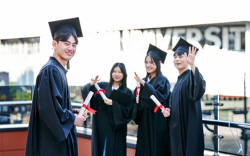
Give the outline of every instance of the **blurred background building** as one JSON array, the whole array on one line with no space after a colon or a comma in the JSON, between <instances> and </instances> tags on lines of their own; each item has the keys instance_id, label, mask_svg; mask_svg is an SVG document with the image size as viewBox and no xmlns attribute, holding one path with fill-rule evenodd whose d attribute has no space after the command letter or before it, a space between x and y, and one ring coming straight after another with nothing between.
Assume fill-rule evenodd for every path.
<instances>
[{"instance_id":1,"label":"blurred background building","mask_svg":"<svg viewBox=\"0 0 250 156\"><path fill-rule=\"evenodd\" d=\"M14 6L11 2L2 2L1 14L0 37L0 72L5 72L9 74L9 84L14 85L34 85L36 77L40 69L53 53L52 46L52 39L47 21L76 17L80 17L84 37L79 39L79 43L75 57L71 60L71 68L68 74L68 81L69 85L81 86L89 82L95 75L99 75L103 82L109 80L109 72L112 66L116 62L124 62L127 68L128 74L128 84L130 88L134 88L135 84L133 72L137 72L141 78L145 76L144 60L149 43L153 44L168 52L166 63L162 65L162 72L168 78L171 83L175 84L178 73L173 64L172 48L181 36L198 47L200 50L196 60L196 64L207 82L206 94L217 94L242 96L244 93L244 73L246 73L246 84L248 89L250 85L247 80L250 78L248 69L250 48L249 44L250 18L247 13L247 9L244 4L248 1L242 1L238 3L229 3L225 1L210 1L202 4L198 1L161 1L135 2L129 1L118 3L114 1L98 2L72 1L73 6L64 5L64 1L56 1L49 4L40 2L24 1L22 2L16 1ZM246 94L250 97L250 91Z\"/></svg>"},{"instance_id":2,"label":"blurred background building","mask_svg":"<svg viewBox=\"0 0 250 156\"><path fill-rule=\"evenodd\" d=\"M89 1L61 1L51 1L50 3L30 1L15 1L15 3L8 1L1 2L0 43L0 86L3 93L4 86L26 86L16 89L8 87L8 95L0 95L0 102L8 99L15 100L30 99L33 91L28 86L33 86L37 75L40 69L48 60L53 53L52 44L52 39L48 23L50 21L74 17L79 17L83 32L83 38L79 38L79 44L75 55L71 62L71 68L67 74L72 100L76 102L81 102L80 87L91 81L89 80L99 74L101 81L109 81L110 69L115 62L124 62L127 69L128 75L128 87L133 90L136 85L134 77L134 72L138 73L141 78L147 74L144 65L144 61L149 42L168 52L165 63L161 68L164 75L170 80L172 90L177 79L178 73L173 64L173 54L171 50L181 36L200 49L196 59L196 64L207 83L206 91L202 101L202 111L208 115L203 118L213 118L213 107L205 104L213 101L214 95L220 94L220 99L224 104L220 112L220 120L240 122L250 122L250 115L239 111L249 110L250 104L249 99L244 106L244 97L250 98L250 20L247 1L199 1L194 0L184 1ZM232 135L228 129L224 131L227 135ZM0 111L7 110L5 106L1 106ZM11 111L13 113L19 109L13 107ZM24 111L29 108L18 108ZM208 140L208 146L213 145Z\"/></svg>"}]
</instances>

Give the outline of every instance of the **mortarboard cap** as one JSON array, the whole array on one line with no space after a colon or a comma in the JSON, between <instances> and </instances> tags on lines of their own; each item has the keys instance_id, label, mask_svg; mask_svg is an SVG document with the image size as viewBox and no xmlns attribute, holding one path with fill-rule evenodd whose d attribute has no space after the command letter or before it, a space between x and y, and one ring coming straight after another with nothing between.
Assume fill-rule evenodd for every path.
<instances>
[{"instance_id":1,"label":"mortarboard cap","mask_svg":"<svg viewBox=\"0 0 250 156\"><path fill-rule=\"evenodd\" d=\"M74 18L67 19L54 21L49 22L49 24L51 32L52 38L55 39L56 35L60 33L67 32L69 32L73 34L78 37L82 37L83 36L81 28L80 21L78 17ZM69 60L67 63L67 69L70 69Z\"/></svg>"},{"instance_id":2,"label":"mortarboard cap","mask_svg":"<svg viewBox=\"0 0 250 156\"><path fill-rule=\"evenodd\" d=\"M163 63L164 63L167 53L155 46L151 44L149 44L149 49L148 47L147 55L155 56L156 57Z\"/></svg>"},{"instance_id":3,"label":"mortarboard cap","mask_svg":"<svg viewBox=\"0 0 250 156\"><path fill-rule=\"evenodd\" d=\"M67 32L69 32L77 36L77 37L81 37L83 36L81 28L80 22L78 17L74 18L66 19L62 20L54 21L49 22L49 24L51 32L52 38L54 39L58 33Z\"/></svg>"},{"instance_id":4,"label":"mortarboard cap","mask_svg":"<svg viewBox=\"0 0 250 156\"><path fill-rule=\"evenodd\" d=\"M131 103L131 95L125 93L117 90L113 90L110 96L108 97L113 100L114 100L119 103L125 105L129 104L130 101Z\"/></svg>"},{"instance_id":5,"label":"mortarboard cap","mask_svg":"<svg viewBox=\"0 0 250 156\"><path fill-rule=\"evenodd\" d=\"M189 52L189 47L194 47L198 50L196 51L200 50L194 46L193 45L189 43L185 40L182 38L181 37L175 46L172 50L173 51L176 53L183 53L184 52L188 54L189 53L188 50Z\"/></svg>"}]
</instances>

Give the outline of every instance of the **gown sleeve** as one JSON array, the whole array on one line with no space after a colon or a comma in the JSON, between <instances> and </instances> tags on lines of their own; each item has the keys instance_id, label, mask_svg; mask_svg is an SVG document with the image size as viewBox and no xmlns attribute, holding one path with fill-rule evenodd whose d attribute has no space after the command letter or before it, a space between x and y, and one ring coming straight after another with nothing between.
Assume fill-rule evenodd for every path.
<instances>
[{"instance_id":1,"label":"gown sleeve","mask_svg":"<svg viewBox=\"0 0 250 156\"><path fill-rule=\"evenodd\" d=\"M142 90L141 94L141 98L138 100L141 100L140 105L141 103L141 109L153 109L157 106L156 105L152 99L151 100L150 96L153 95L163 104L163 103L167 104L163 101L166 101L169 95L170 91L170 84L167 79L162 79L158 81L155 87L149 83L145 82L145 84ZM166 105L163 106L166 107Z\"/></svg>"},{"instance_id":2,"label":"gown sleeve","mask_svg":"<svg viewBox=\"0 0 250 156\"><path fill-rule=\"evenodd\" d=\"M189 76L188 85L187 83L188 89L188 93L187 93L189 97L192 101L196 101L201 99L202 95L205 93L206 83L199 71L197 67L195 67L195 74L194 76L191 70L191 75Z\"/></svg>"},{"instance_id":3,"label":"gown sleeve","mask_svg":"<svg viewBox=\"0 0 250 156\"><path fill-rule=\"evenodd\" d=\"M38 108L40 116L40 117L47 126L51 131L53 133L57 140L61 142L67 138L73 126L75 118L75 116L72 111L66 108L62 108L62 103L65 102L62 95L63 87L66 87L63 79L56 67L48 66L43 72L41 76L40 86L38 89Z\"/></svg>"},{"instance_id":4,"label":"gown sleeve","mask_svg":"<svg viewBox=\"0 0 250 156\"><path fill-rule=\"evenodd\" d=\"M112 101L112 107L107 107L109 108L108 112L111 120L111 124L114 124L113 128L115 129L115 130L120 128L126 126L129 121L130 121L132 117L133 101L134 98L133 97L131 90L128 89L128 94L131 95L130 99L129 101L131 102L124 104L118 103L117 101L113 100Z\"/></svg>"}]
</instances>

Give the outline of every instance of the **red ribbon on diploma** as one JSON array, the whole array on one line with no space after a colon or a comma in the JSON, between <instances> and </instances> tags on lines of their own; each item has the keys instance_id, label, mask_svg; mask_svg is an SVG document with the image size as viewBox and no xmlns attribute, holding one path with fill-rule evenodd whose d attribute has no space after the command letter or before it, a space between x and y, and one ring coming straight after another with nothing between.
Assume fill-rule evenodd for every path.
<instances>
[{"instance_id":1,"label":"red ribbon on diploma","mask_svg":"<svg viewBox=\"0 0 250 156\"><path fill-rule=\"evenodd\" d=\"M97 96L95 95L99 94L100 90L101 91L104 93L105 93L107 92L103 89L101 88L93 95Z\"/></svg>"},{"instance_id":2,"label":"red ribbon on diploma","mask_svg":"<svg viewBox=\"0 0 250 156\"><path fill-rule=\"evenodd\" d=\"M156 113L159 108L164 109L166 108L161 104L160 106L157 105L154 110L154 113Z\"/></svg>"},{"instance_id":3,"label":"red ribbon on diploma","mask_svg":"<svg viewBox=\"0 0 250 156\"><path fill-rule=\"evenodd\" d=\"M138 94L138 89L142 88L140 87L142 86L138 86L136 90L136 97Z\"/></svg>"},{"instance_id":4,"label":"red ribbon on diploma","mask_svg":"<svg viewBox=\"0 0 250 156\"><path fill-rule=\"evenodd\" d=\"M98 112L96 110L92 109L88 106L84 104L83 103L82 107L86 108L86 109L94 114L96 113L94 112Z\"/></svg>"}]
</instances>

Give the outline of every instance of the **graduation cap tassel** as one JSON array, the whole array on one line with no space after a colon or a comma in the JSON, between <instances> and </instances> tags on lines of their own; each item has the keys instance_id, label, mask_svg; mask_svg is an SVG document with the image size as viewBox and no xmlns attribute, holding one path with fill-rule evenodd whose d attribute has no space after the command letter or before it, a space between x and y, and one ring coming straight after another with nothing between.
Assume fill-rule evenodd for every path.
<instances>
[{"instance_id":1,"label":"graduation cap tassel","mask_svg":"<svg viewBox=\"0 0 250 156\"><path fill-rule=\"evenodd\" d=\"M68 60L67 65L67 69L70 69L70 65Z\"/></svg>"}]
</instances>

